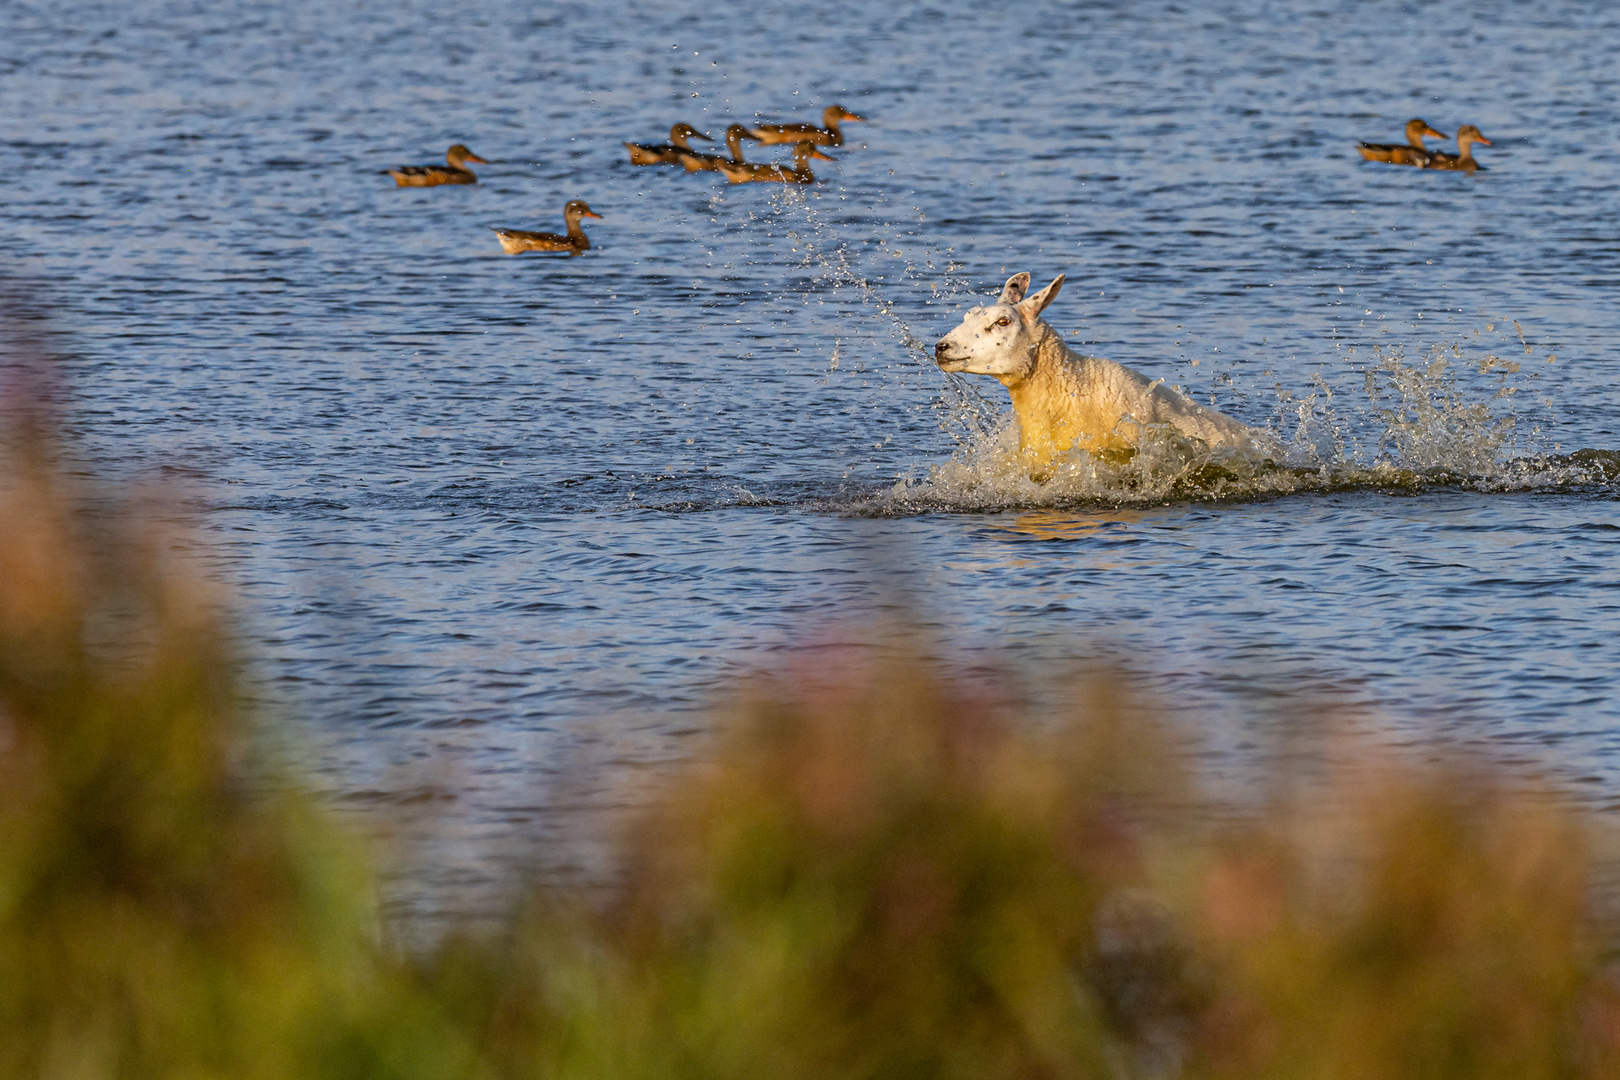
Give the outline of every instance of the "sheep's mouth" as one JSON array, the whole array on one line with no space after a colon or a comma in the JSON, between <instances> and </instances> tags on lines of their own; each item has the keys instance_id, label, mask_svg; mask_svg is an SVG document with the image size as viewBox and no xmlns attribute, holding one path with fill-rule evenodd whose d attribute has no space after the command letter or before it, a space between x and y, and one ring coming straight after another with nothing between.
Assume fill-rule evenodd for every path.
<instances>
[{"instance_id":1,"label":"sheep's mouth","mask_svg":"<svg viewBox=\"0 0 1620 1080\"><path fill-rule=\"evenodd\" d=\"M946 371L958 371L964 369L968 358L949 355L950 348L944 341L936 345L935 356L937 366Z\"/></svg>"}]
</instances>

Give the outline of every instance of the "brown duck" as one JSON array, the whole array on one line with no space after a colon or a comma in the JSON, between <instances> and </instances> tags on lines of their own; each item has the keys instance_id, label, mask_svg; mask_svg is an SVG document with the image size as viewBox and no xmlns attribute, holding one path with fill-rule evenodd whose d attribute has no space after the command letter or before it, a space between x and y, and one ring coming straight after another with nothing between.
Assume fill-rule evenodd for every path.
<instances>
[{"instance_id":1,"label":"brown duck","mask_svg":"<svg viewBox=\"0 0 1620 1080\"><path fill-rule=\"evenodd\" d=\"M477 184L477 176L465 166L467 162L489 163L462 144L454 144L448 150L446 156L447 165L405 166L388 171L398 186L436 186L446 184Z\"/></svg>"},{"instance_id":2,"label":"brown duck","mask_svg":"<svg viewBox=\"0 0 1620 1080\"><path fill-rule=\"evenodd\" d=\"M864 121L862 117L846 110L838 105L830 105L823 112L823 127L807 124L761 124L748 129L748 133L758 141L768 144L809 142L818 145L843 146L844 138L839 126L840 121Z\"/></svg>"},{"instance_id":3,"label":"brown duck","mask_svg":"<svg viewBox=\"0 0 1620 1080\"><path fill-rule=\"evenodd\" d=\"M1422 140L1426 137L1446 138L1443 133L1434 129L1420 118L1414 118L1405 125L1407 144L1380 144L1358 143L1357 147L1362 156L1368 160L1419 167L1423 167L1432 152L1425 148Z\"/></svg>"},{"instance_id":4,"label":"brown duck","mask_svg":"<svg viewBox=\"0 0 1620 1080\"><path fill-rule=\"evenodd\" d=\"M725 136L726 145L730 153L730 159L717 154L706 154L690 150L680 153L679 160L688 172L717 170L722 162L729 162L733 164L743 164L744 160L740 144L742 139L754 139L745 126L739 123L734 123L727 128Z\"/></svg>"},{"instance_id":5,"label":"brown duck","mask_svg":"<svg viewBox=\"0 0 1620 1080\"><path fill-rule=\"evenodd\" d=\"M578 254L590 249L591 245L581 226L581 217L599 218L602 216L592 211L584 200L576 199L568 202L564 209L566 234L494 228L505 252L511 254L529 251L564 252Z\"/></svg>"},{"instance_id":6,"label":"brown duck","mask_svg":"<svg viewBox=\"0 0 1620 1080\"><path fill-rule=\"evenodd\" d=\"M696 138L713 142L710 137L699 132L687 123L676 123L670 130L670 142L665 144L636 144L627 142L623 144L629 152L631 165L643 166L668 164L672 165L681 163L682 154L695 152L688 145L688 138Z\"/></svg>"},{"instance_id":7,"label":"brown duck","mask_svg":"<svg viewBox=\"0 0 1620 1080\"><path fill-rule=\"evenodd\" d=\"M1492 145L1490 140L1484 136L1475 125L1462 125L1455 136L1460 151L1456 154L1433 152L1424 167L1431 169L1462 171L1485 171L1485 167L1477 162L1472 155L1472 145L1476 143L1487 145Z\"/></svg>"},{"instance_id":8,"label":"brown duck","mask_svg":"<svg viewBox=\"0 0 1620 1080\"><path fill-rule=\"evenodd\" d=\"M757 182L774 182L808 184L816 181L807 160L812 157L830 161L837 160L823 153L808 141L801 141L795 145L793 152L793 164L791 168L777 164L761 164L720 162L719 169L730 183Z\"/></svg>"}]
</instances>

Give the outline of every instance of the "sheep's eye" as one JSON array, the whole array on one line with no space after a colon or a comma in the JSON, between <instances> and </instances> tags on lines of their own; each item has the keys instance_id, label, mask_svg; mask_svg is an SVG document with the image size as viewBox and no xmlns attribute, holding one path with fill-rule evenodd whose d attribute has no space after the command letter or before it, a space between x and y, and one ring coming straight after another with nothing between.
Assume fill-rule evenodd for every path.
<instances>
[{"instance_id":1,"label":"sheep's eye","mask_svg":"<svg viewBox=\"0 0 1620 1080\"><path fill-rule=\"evenodd\" d=\"M995 323L996 326L1003 327L1010 325L1010 318L1004 316Z\"/></svg>"}]
</instances>

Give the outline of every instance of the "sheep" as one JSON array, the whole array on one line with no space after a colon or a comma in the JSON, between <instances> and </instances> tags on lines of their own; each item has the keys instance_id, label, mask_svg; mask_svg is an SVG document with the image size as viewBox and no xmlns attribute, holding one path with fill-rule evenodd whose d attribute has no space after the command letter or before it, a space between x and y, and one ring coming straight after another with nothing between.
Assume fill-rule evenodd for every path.
<instances>
[{"instance_id":1,"label":"sheep","mask_svg":"<svg viewBox=\"0 0 1620 1080\"><path fill-rule=\"evenodd\" d=\"M1039 314L1055 299L1066 278L1061 274L1039 293L1026 297L1031 275L1019 272L1008 279L996 303L968 310L961 325L940 339L935 348L936 363L943 371L990 375L1007 387L1020 428L1020 454L1037 471L1074 447L1093 453L1136 449L1147 426L1163 426L1210 446L1259 451L1267 445L1269 434L1196 404L1164 385L1114 361L1076 354Z\"/></svg>"}]
</instances>

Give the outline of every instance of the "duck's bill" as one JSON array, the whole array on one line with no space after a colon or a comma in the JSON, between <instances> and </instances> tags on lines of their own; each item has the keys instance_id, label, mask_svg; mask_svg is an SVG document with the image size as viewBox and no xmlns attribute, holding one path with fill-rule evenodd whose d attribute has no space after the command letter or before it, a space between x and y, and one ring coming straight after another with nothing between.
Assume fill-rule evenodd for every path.
<instances>
[{"instance_id":1,"label":"duck's bill","mask_svg":"<svg viewBox=\"0 0 1620 1080\"><path fill-rule=\"evenodd\" d=\"M828 161L836 161L837 159L820 151L819 149L812 149L810 156Z\"/></svg>"},{"instance_id":2,"label":"duck's bill","mask_svg":"<svg viewBox=\"0 0 1620 1080\"><path fill-rule=\"evenodd\" d=\"M466 161L485 164L490 163L488 160L476 155L469 154L465 159Z\"/></svg>"},{"instance_id":3,"label":"duck's bill","mask_svg":"<svg viewBox=\"0 0 1620 1080\"><path fill-rule=\"evenodd\" d=\"M590 210L584 210L581 216L593 218L601 219L602 215Z\"/></svg>"},{"instance_id":4,"label":"duck's bill","mask_svg":"<svg viewBox=\"0 0 1620 1080\"><path fill-rule=\"evenodd\" d=\"M867 119L862 116L855 114L846 111L843 115L842 119L846 121L852 121L863 122Z\"/></svg>"},{"instance_id":5,"label":"duck's bill","mask_svg":"<svg viewBox=\"0 0 1620 1080\"><path fill-rule=\"evenodd\" d=\"M713 142L713 138L705 134L697 132L693 132L687 137Z\"/></svg>"},{"instance_id":6,"label":"duck's bill","mask_svg":"<svg viewBox=\"0 0 1620 1080\"><path fill-rule=\"evenodd\" d=\"M1493 145L1491 141L1481 134L1477 136L1475 141L1484 145Z\"/></svg>"},{"instance_id":7,"label":"duck's bill","mask_svg":"<svg viewBox=\"0 0 1620 1080\"><path fill-rule=\"evenodd\" d=\"M1451 137L1431 127L1425 127L1423 134L1425 136L1446 139Z\"/></svg>"}]
</instances>

